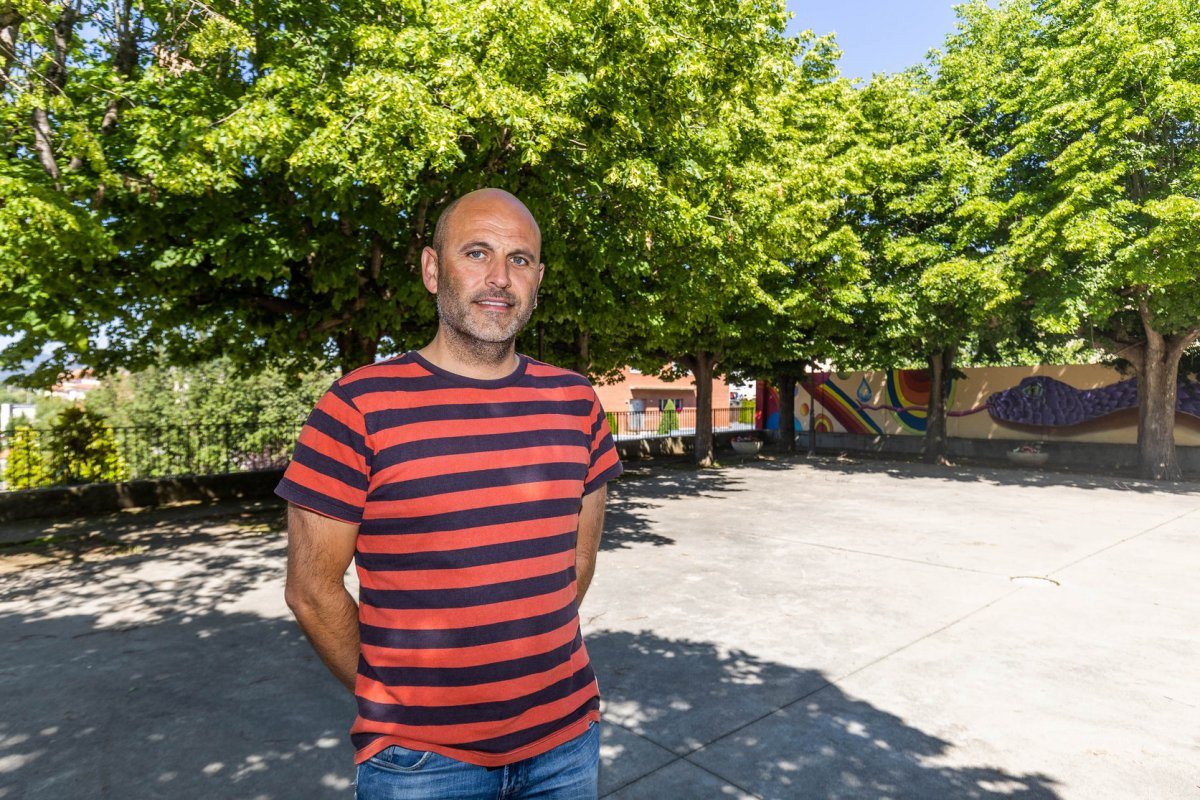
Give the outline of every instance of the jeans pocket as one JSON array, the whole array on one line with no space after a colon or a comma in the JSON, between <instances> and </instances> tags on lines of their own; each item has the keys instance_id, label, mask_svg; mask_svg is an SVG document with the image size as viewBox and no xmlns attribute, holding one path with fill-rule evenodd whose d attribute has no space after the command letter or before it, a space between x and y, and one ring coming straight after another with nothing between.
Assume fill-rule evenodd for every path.
<instances>
[{"instance_id":1,"label":"jeans pocket","mask_svg":"<svg viewBox=\"0 0 1200 800\"><path fill-rule=\"evenodd\" d=\"M415 772L425 765L434 754L429 751L423 751L413 750L394 745L386 748L382 751L369 759L366 763L383 770L397 772Z\"/></svg>"}]
</instances>

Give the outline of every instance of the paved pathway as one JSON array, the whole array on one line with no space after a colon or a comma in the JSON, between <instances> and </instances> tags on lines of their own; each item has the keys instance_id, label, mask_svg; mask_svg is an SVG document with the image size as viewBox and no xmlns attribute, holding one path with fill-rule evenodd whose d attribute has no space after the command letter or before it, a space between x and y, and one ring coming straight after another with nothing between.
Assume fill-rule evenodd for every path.
<instances>
[{"instance_id":1,"label":"paved pathway","mask_svg":"<svg viewBox=\"0 0 1200 800\"><path fill-rule=\"evenodd\" d=\"M584 608L585 629L605 697L603 794L621 800L695 798L1200 798L1200 485L1162 488L1111 478L799 459L746 461L702 473L667 466L639 467L613 488L606 542L595 584ZM282 602L282 514L275 504L196 506L61 525L49 533L84 535L53 548L0 551L0 798L172 798L350 798L349 699L324 671L290 621Z\"/></svg>"}]
</instances>

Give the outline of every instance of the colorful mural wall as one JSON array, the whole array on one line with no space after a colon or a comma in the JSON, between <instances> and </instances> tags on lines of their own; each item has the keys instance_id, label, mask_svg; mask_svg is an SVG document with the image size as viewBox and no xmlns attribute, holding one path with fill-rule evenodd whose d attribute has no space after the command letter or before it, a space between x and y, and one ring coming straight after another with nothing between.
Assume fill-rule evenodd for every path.
<instances>
[{"instance_id":1,"label":"colorful mural wall","mask_svg":"<svg viewBox=\"0 0 1200 800\"><path fill-rule=\"evenodd\" d=\"M964 369L965 377L954 382L948 406L948 435L961 438L1096 442L1128 444L1136 443L1137 417L1136 379L1127 378L1112 368L1099 365L1042 365L1031 367L996 367ZM818 431L900 435L924 435L931 382L925 370L888 370L863 372L818 373L796 388L796 431L807 431L813 400L814 426ZM1177 395L1176 444L1200 447L1200 381L1181 382ZM760 381L758 402L765 428L779 430L779 402L774 390Z\"/></svg>"}]
</instances>

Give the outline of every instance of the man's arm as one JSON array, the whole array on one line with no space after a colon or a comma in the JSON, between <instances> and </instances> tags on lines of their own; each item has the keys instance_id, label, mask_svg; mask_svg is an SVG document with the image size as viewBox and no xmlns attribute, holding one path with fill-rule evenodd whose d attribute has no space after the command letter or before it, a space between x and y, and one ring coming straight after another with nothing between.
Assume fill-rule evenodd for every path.
<instances>
[{"instance_id":1,"label":"man's arm","mask_svg":"<svg viewBox=\"0 0 1200 800\"><path fill-rule=\"evenodd\" d=\"M358 526L323 516L289 503L288 516L288 551L285 599L304 633L323 662L336 678L353 692L360 650L357 604L345 588L344 575L354 555Z\"/></svg>"},{"instance_id":2,"label":"man's arm","mask_svg":"<svg viewBox=\"0 0 1200 800\"><path fill-rule=\"evenodd\" d=\"M580 607L593 577L604 522L605 502L607 490L606 485L601 487L583 497L578 527L576 550L577 593L576 606Z\"/></svg>"}]
</instances>

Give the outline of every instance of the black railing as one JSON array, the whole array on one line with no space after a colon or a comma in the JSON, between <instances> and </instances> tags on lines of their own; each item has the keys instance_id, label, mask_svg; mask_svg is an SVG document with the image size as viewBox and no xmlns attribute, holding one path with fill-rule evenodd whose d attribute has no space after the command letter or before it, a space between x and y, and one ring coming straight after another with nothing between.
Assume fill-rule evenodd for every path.
<instances>
[{"instance_id":1,"label":"black railing","mask_svg":"<svg viewBox=\"0 0 1200 800\"><path fill-rule=\"evenodd\" d=\"M641 411L607 412L607 416L611 430L617 440L626 440L695 435L697 408L687 407L677 410L672 405L662 409L654 408ZM715 432L722 432L744 430L749 431L755 429L755 405L750 402L735 407L713 409L713 428Z\"/></svg>"},{"instance_id":2,"label":"black railing","mask_svg":"<svg viewBox=\"0 0 1200 800\"><path fill-rule=\"evenodd\" d=\"M7 491L57 485L229 473L278 468L286 466L301 424L217 423L191 426L146 426L106 428L81 445L78 436L60 431L19 427L0 435L0 479Z\"/></svg>"}]
</instances>

